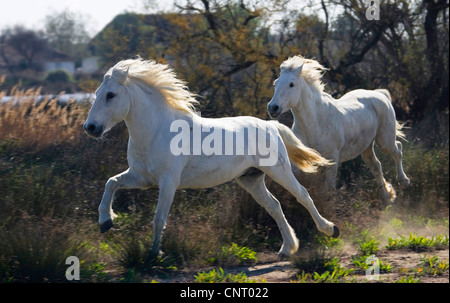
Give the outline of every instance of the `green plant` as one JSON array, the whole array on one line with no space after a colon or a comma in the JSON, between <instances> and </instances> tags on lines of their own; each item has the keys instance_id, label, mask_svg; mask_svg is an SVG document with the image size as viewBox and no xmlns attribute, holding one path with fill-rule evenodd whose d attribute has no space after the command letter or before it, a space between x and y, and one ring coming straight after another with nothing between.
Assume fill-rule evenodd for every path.
<instances>
[{"instance_id":1,"label":"green plant","mask_svg":"<svg viewBox=\"0 0 450 303\"><path fill-rule=\"evenodd\" d=\"M438 275L442 275L447 271L449 270L449 266L448 259L447 260L439 261L439 258L436 256L428 256L426 253L424 256L419 259L421 259L421 263L417 269L415 270L419 274L428 274L434 276Z\"/></svg>"},{"instance_id":2,"label":"green plant","mask_svg":"<svg viewBox=\"0 0 450 303\"><path fill-rule=\"evenodd\" d=\"M396 239L388 238L388 244L385 248L392 250L398 249L405 248L411 249L415 251L422 251L429 250L435 248L441 248L449 245L449 236L440 234L436 236L430 237L417 236L416 234L410 233L408 237L402 236Z\"/></svg>"},{"instance_id":3,"label":"green plant","mask_svg":"<svg viewBox=\"0 0 450 303\"><path fill-rule=\"evenodd\" d=\"M421 281L421 279L419 278L417 278L411 275L407 275L409 276L403 276L393 282L396 283L420 283Z\"/></svg>"},{"instance_id":4,"label":"green plant","mask_svg":"<svg viewBox=\"0 0 450 303\"><path fill-rule=\"evenodd\" d=\"M213 264L220 264L223 266L232 266L256 263L257 259L256 256L256 252L247 247L240 247L235 243L230 244L232 245L223 246L220 254L216 257L209 258L208 261Z\"/></svg>"},{"instance_id":5,"label":"green plant","mask_svg":"<svg viewBox=\"0 0 450 303\"><path fill-rule=\"evenodd\" d=\"M371 256L367 255L358 255L356 256L352 256L352 263L358 268L364 271L366 271L369 267L373 265L371 261L370 263L368 260ZM393 268L391 264L380 259L378 259L378 263L380 271L380 273L386 273L391 272Z\"/></svg>"},{"instance_id":6,"label":"green plant","mask_svg":"<svg viewBox=\"0 0 450 303\"><path fill-rule=\"evenodd\" d=\"M381 241L375 240L377 239L372 239L372 240L365 242L360 243L359 248L360 251L363 256L367 256L376 254L377 253L379 249L378 246L380 242Z\"/></svg>"},{"instance_id":7,"label":"green plant","mask_svg":"<svg viewBox=\"0 0 450 303\"><path fill-rule=\"evenodd\" d=\"M348 275L352 273L355 269L347 269L340 266L338 258L334 258L324 263L324 266L327 270L319 272L308 273L303 270L300 274L297 274L297 281L292 282L305 283L311 282L314 283L337 283L345 281L347 279Z\"/></svg>"},{"instance_id":8,"label":"green plant","mask_svg":"<svg viewBox=\"0 0 450 303\"><path fill-rule=\"evenodd\" d=\"M83 260L80 263L80 268L81 266L80 273L81 273L80 282L86 282L84 281L94 282L98 282L102 283L109 282L111 278L109 274L105 271L106 267L106 263L102 262L94 263L90 264Z\"/></svg>"},{"instance_id":9,"label":"green plant","mask_svg":"<svg viewBox=\"0 0 450 303\"><path fill-rule=\"evenodd\" d=\"M322 234L318 235L316 235L316 240L319 245L321 249L328 250L337 250L343 247L343 242L341 238L335 238L326 236Z\"/></svg>"},{"instance_id":10,"label":"green plant","mask_svg":"<svg viewBox=\"0 0 450 303\"><path fill-rule=\"evenodd\" d=\"M195 278L194 283L223 283L227 282L236 283L251 283L256 281L248 278L246 274L242 272L237 274L226 274L222 268L214 269L207 272L201 272L197 273L194 277ZM260 281L263 282L265 281Z\"/></svg>"},{"instance_id":11,"label":"green plant","mask_svg":"<svg viewBox=\"0 0 450 303\"><path fill-rule=\"evenodd\" d=\"M85 253L76 240L71 239L68 231L63 231L59 230L54 226L38 227L34 224L32 226L22 225L13 230L9 231L2 230L0 237L1 248L0 253L0 282L66 282L65 271L67 267L65 263L67 257L72 256L76 256L81 259L84 257Z\"/></svg>"}]
</instances>

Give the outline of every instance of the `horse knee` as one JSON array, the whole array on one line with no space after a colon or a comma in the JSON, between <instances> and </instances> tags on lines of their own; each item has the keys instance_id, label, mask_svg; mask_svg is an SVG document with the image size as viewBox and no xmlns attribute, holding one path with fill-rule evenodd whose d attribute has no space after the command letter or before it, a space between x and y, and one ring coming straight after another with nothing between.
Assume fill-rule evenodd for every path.
<instances>
[{"instance_id":1,"label":"horse knee","mask_svg":"<svg viewBox=\"0 0 450 303\"><path fill-rule=\"evenodd\" d=\"M110 177L112 178L109 178L105 185L105 191L114 191L116 189L118 182L116 178L114 177Z\"/></svg>"},{"instance_id":2,"label":"horse knee","mask_svg":"<svg viewBox=\"0 0 450 303\"><path fill-rule=\"evenodd\" d=\"M162 232L165 228L166 222L167 221L161 218L154 218L153 223L153 227L155 232L154 233L155 235Z\"/></svg>"}]
</instances>

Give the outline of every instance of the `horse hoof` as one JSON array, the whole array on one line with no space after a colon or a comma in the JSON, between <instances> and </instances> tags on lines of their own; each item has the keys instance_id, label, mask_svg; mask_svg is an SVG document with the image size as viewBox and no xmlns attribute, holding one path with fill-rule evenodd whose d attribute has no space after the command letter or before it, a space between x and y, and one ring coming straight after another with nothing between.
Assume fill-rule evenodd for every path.
<instances>
[{"instance_id":1,"label":"horse hoof","mask_svg":"<svg viewBox=\"0 0 450 303\"><path fill-rule=\"evenodd\" d=\"M340 232L337 226L335 224L333 227L333 232L332 237L334 238L338 238L340 236Z\"/></svg>"},{"instance_id":2,"label":"horse hoof","mask_svg":"<svg viewBox=\"0 0 450 303\"><path fill-rule=\"evenodd\" d=\"M409 186L410 184L410 180L408 178L400 180L400 182L401 186L405 188Z\"/></svg>"},{"instance_id":3,"label":"horse hoof","mask_svg":"<svg viewBox=\"0 0 450 303\"><path fill-rule=\"evenodd\" d=\"M105 233L107 231L111 228L113 227L113 221L110 219L106 221L100 225L100 231L101 233Z\"/></svg>"},{"instance_id":4,"label":"horse hoof","mask_svg":"<svg viewBox=\"0 0 450 303\"><path fill-rule=\"evenodd\" d=\"M289 254L279 252L277 255L277 258L281 261L285 261L290 259L290 255L287 255Z\"/></svg>"}]
</instances>

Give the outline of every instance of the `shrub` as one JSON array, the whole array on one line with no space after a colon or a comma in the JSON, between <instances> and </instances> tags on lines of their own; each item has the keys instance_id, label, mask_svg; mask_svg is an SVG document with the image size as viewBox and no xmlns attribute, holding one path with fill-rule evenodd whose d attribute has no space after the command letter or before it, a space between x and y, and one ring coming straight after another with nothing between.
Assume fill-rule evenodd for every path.
<instances>
[{"instance_id":1,"label":"shrub","mask_svg":"<svg viewBox=\"0 0 450 303\"><path fill-rule=\"evenodd\" d=\"M232 266L250 264L255 263L257 260L256 256L256 252L246 247L239 247L236 243L232 243L234 244L223 246L221 252L217 257L210 258L209 261L214 264L220 264L223 266Z\"/></svg>"},{"instance_id":2,"label":"shrub","mask_svg":"<svg viewBox=\"0 0 450 303\"><path fill-rule=\"evenodd\" d=\"M50 82L70 82L70 75L66 72L62 70L58 70L49 72L46 77L45 81Z\"/></svg>"},{"instance_id":3,"label":"shrub","mask_svg":"<svg viewBox=\"0 0 450 303\"><path fill-rule=\"evenodd\" d=\"M3 230L0 234L0 282L62 282L67 281L65 277L65 272L68 266L65 263L66 258L70 256L76 256L81 259L84 257L84 251L79 247L79 243L71 238L69 232L58 229L56 225L41 226L28 222L16 227L14 230L7 231Z\"/></svg>"},{"instance_id":4,"label":"shrub","mask_svg":"<svg viewBox=\"0 0 450 303\"><path fill-rule=\"evenodd\" d=\"M411 249L415 251L421 251L430 250L434 248L442 248L449 245L449 239L447 235L443 236L444 235L439 235L431 237L416 236L418 235L411 233L408 237L400 236L400 238L394 239L389 237L388 242L387 249L394 250L398 249L405 248Z\"/></svg>"},{"instance_id":5,"label":"shrub","mask_svg":"<svg viewBox=\"0 0 450 303\"><path fill-rule=\"evenodd\" d=\"M249 279L246 274L242 272L237 274L225 274L223 269L219 268L218 270L214 269L208 272L201 272L197 273L194 277L195 278L194 283L223 283L227 282L232 283L250 283L255 281Z\"/></svg>"}]
</instances>

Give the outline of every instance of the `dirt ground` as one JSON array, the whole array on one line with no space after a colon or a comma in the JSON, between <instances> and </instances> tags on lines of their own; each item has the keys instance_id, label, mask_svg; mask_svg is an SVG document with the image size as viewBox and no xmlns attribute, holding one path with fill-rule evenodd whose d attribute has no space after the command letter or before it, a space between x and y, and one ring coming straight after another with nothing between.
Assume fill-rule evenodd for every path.
<instances>
[{"instance_id":1,"label":"dirt ground","mask_svg":"<svg viewBox=\"0 0 450 303\"><path fill-rule=\"evenodd\" d=\"M446 260L448 264L449 256L449 248L442 250L434 250L427 252L416 252L408 250L381 250L376 254L380 259L391 264L393 268L392 272L388 273L381 273L378 281L370 281L365 278L365 274L360 271L356 271L352 274L358 283L375 283L373 282L388 283L394 282L403 277L414 276L415 269L420 267L422 257L426 254L430 256L437 256L440 261ZM280 260L275 253L259 253L259 260L255 265L249 266L243 266L225 269L225 273L237 274L243 272L247 275L248 278L259 282L263 281L269 283L288 283L297 280L296 274L300 271L294 267L291 260ZM420 283L450 283L448 270L442 275L438 275L434 276L427 274L420 275ZM193 277L197 272L210 270L212 268L206 268L192 272L186 272L172 278L160 280L160 282L193 282ZM355 268L351 261L352 253L347 253L339 257L341 266L347 268Z\"/></svg>"}]
</instances>

